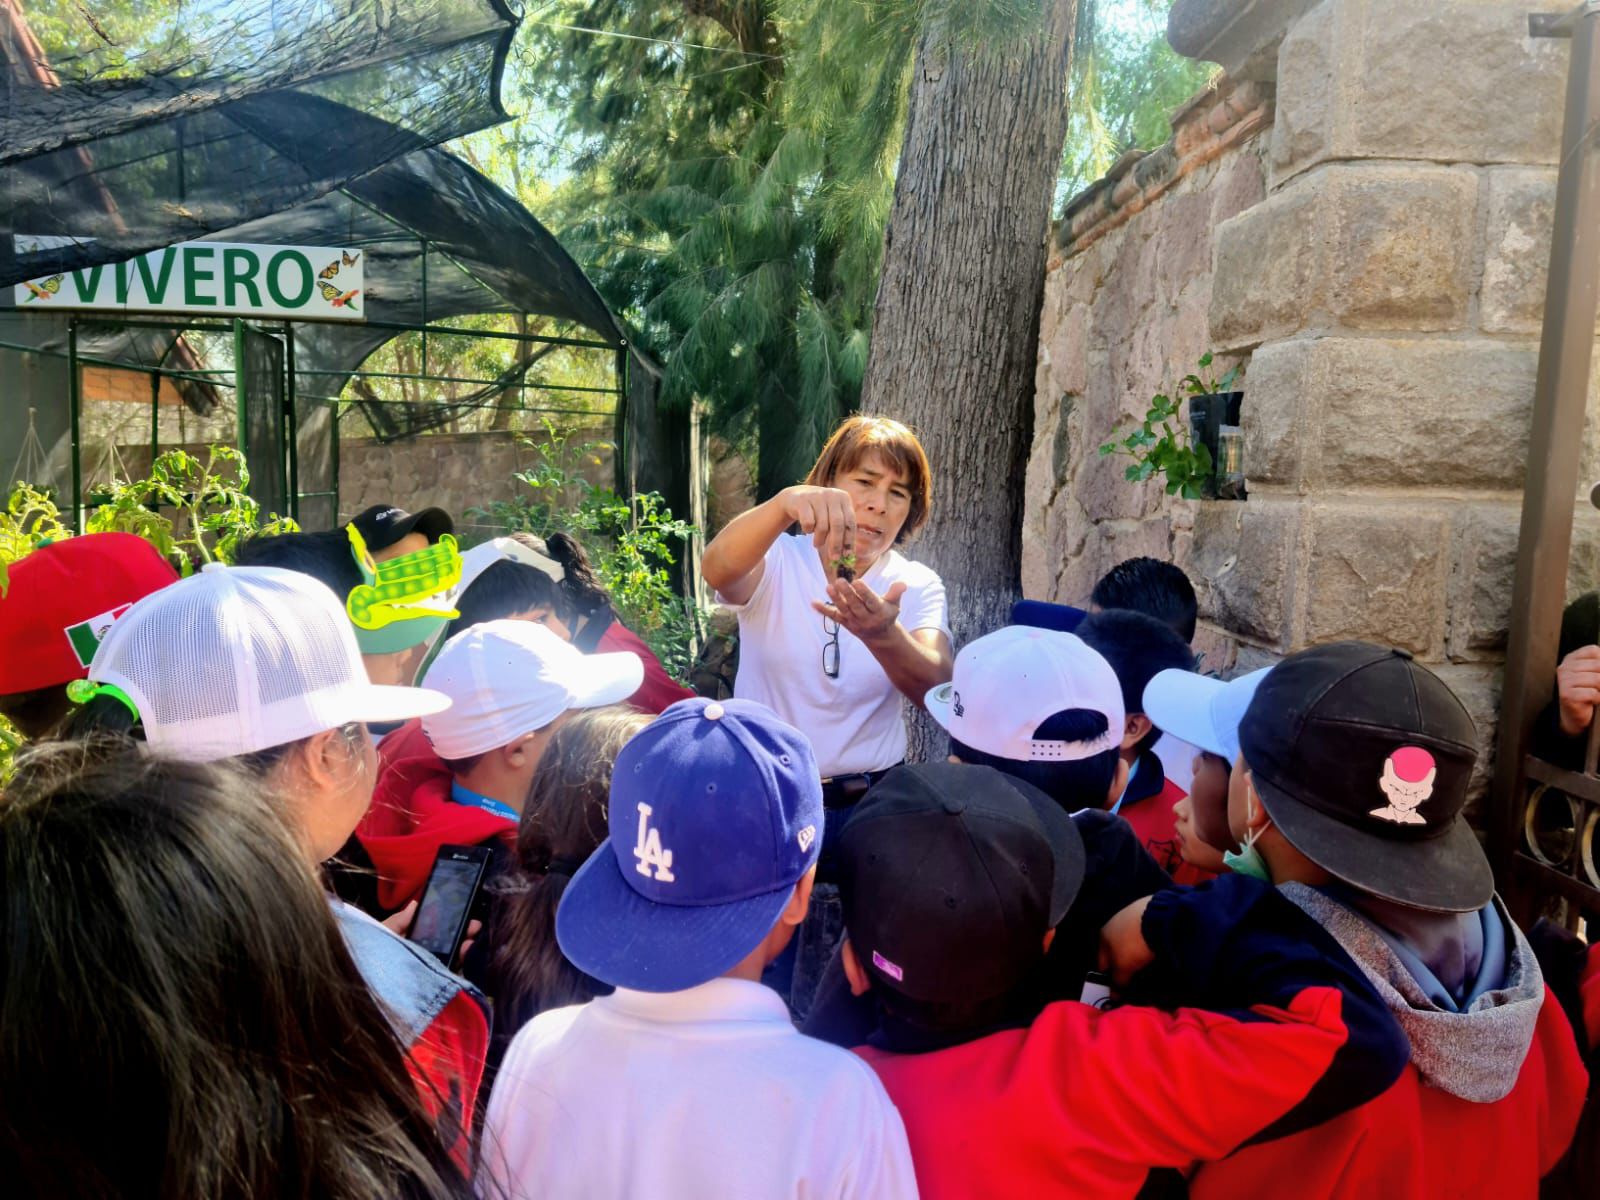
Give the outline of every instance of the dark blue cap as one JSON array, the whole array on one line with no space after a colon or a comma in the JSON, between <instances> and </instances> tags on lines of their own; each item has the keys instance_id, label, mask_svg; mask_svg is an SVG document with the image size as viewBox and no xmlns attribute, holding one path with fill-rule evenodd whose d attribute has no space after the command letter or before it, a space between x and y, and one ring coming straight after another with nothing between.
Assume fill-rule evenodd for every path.
<instances>
[{"instance_id":1,"label":"dark blue cap","mask_svg":"<svg viewBox=\"0 0 1600 1200\"><path fill-rule=\"evenodd\" d=\"M1071 606L1032 600L1021 600L1014 603L1009 624L1029 626L1069 633L1073 633L1088 615L1085 610Z\"/></svg>"},{"instance_id":2,"label":"dark blue cap","mask_svg":"<svg viewBox=\"0 0 1600 1200\"><path fill-rule=\"evenodd\" d=\"M750 701L690 699L675 704L627 743L616 760L610 795L609 836L571 880L558 906L556 929L561 950L579 970L615 986L654 992L680 991L718 977L748 956L776 924L797 882L817 862L824 821L819 771L808 739L764 706Z\"/></svg>"}]
</instances>

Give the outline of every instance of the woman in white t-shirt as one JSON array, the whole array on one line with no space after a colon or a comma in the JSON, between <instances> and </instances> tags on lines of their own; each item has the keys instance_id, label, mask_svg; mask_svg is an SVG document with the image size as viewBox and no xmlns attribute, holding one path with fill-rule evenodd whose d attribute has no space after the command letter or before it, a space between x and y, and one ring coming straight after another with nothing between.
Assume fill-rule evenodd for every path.
<instances>
[{"instance_id":1,"label":"woman in white t-shirt","mask_svg":"<svg viewBox=\"0 0 1600 1200\"><path fill-rule=\"evenodd\" d=\"M705 578L739 615L740 659L734 695L764 703L810 738L818 760L830 809L851 804L875 776L904 760L906 749L901 697L920 706L928 690L952 678L952 654L943 584L930 568L907 559L896 549L922 526L929 512L930 472L923 448L909 428L888 418L860 415L849 418L833 433L804 484L793 486L733 520L707 547L701 568Z\"/></svg>"}]
</instances>

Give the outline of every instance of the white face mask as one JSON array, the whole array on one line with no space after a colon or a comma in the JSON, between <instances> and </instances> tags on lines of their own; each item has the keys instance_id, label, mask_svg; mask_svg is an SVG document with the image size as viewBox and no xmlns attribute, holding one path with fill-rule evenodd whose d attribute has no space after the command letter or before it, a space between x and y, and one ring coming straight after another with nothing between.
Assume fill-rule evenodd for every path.
<instances>
[{"instance_id":1,"label":"white face mask","mask_svg":"<svg viewBox=\"0 0 1600 1200\"><path fill-rule=\"evenodd\" d=\"M1273 882L1268 864L1255 845L1262 830L1249 830L1245 837L1240 851L1224 851L1223 864L1234 873L1256 879L1269 884ZM1252 788L1247 793L1247 822L1253 822L1254 792Z\"/></svg>"}]
</instances>

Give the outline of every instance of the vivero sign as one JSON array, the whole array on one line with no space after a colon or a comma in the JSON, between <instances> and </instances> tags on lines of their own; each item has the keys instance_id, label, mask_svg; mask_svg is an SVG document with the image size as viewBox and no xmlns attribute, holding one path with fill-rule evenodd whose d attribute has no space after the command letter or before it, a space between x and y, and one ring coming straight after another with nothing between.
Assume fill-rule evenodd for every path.
<instances>
[{"instance_id":1,"label":"vivero sign","mask_svg":"<svg viewBox=\"0 0 1600 1200\"><path fill-rule=\"evenodd\" d=\"M31 279L13 287L18 310L43 311L58 309L252 316L307 320L364 321L364 251L340 248L208 242L192 242L169 247L124 262L94 266Z\"/></svg>"}]
</instances>

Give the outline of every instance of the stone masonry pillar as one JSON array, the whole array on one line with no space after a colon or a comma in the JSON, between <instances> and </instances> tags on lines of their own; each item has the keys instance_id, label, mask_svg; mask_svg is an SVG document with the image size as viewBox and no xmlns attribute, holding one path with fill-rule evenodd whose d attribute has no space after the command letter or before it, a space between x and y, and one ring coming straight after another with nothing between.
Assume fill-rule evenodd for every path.
<instances>
[{"instance_id":1,"label":"stone masonry pillar","mask_svg":"<svg viewBox=\"0 0 1600 1200\"><path fill-rule=\"evenodd\" d=\"M1209 617L1240 639L1240 666L1318 642L1355 637L1400 645L1440 671L1473 711L1485 749L1492 747L1540 328L1568 43L1529 39L1525 0L1177 0L1168 33L1179 52L1222 63L1234 77L1275 78L1277 107L1265 200L1217 227L1209 325L1216 350L1249 355L1243 417L1249 501L1199 505L1190 567Z\"/></svg>"}]
</instances>

